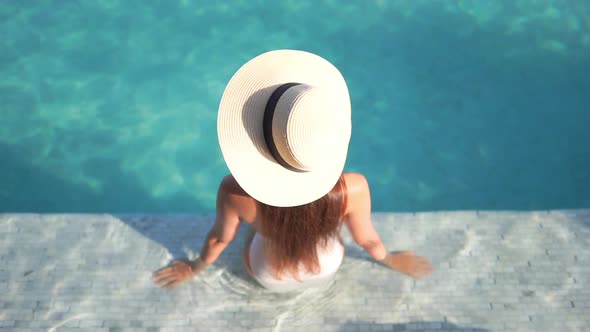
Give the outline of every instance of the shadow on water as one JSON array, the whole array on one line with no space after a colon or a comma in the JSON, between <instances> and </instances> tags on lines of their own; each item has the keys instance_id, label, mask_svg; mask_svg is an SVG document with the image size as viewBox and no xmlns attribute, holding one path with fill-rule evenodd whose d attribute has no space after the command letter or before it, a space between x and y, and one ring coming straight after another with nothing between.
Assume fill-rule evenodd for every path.
<instances>
[{"instance_id":1,"label":"shadow on water","mask_svg":"<svg viewBox=\"0 0 590 332\"><path fill-rule=\"evenodd\" d=\"M0 172L0 212L15 213L90 213L108 213L117 215L120 220L147 238L162 245L175 258L186 257L183 245L190 243L200 247L200 241L195 242L194 237L204 239L205 234L199 234L200 228L196 229L192 228L182 229L188 225L194 225L194 214L190 223L179 222L174 224L176 234L190 234L191 240L182 241L171 237L166 229L156 232L150 230L154 223L166 223L166 218L155 216L146 219L129 217L129 213L135 213L139 211L143 214L156 213L170 207L174 210L182 210L188 206L194 206L196 210L204 210L195 199L185 195L174 195L164 201L155 199L149 195L135 179L132 174L121 171L112 159L100 169L103 188L100 192L94 191L86 186L70 183L32 165L22 158L17 147L0 144L0 156L2 156L2 172ZM18 188L30 188L22 191ZM194 246L193 251L199 250Z\"/></svg>"},{"instance_id":2,"label":"shadow on water","mask_svg":"<svg viewBox=\"0 0 590 332\"><path fill-rule=\"evenodd\" d=\"M137 182L132 174L122 171L119 167L116 160L96 160L90 172L101 179L102 189L96 192L87 186L75 184L69 182L32 165L28 161L24 160L18 146L0 144L0 154L2 158L2 172L0 172L0 182L2 186L0 190L0 211L17 213L21 212L36 213L157 213L166 210L181 212L188 211L201 211L205 209L198 201L188 195L178 194L162 199L155 199Z\"/></svg>"},{"instance_id":3,"label":"shadow on water","mask_svg":"<svg viewBox=\"0 0 590 332\"><path fill-rule=\"evenodd\" d=\"M403 323L376 323L364 321L349 321L340 327L339 331L343 332L354 331L390 331L394 332L413 331L439 331L439 330L452 332L458 331L486 332L490 330L480 328L461 326L445 321L414 321Z\"/></svg>"}]
</instances>

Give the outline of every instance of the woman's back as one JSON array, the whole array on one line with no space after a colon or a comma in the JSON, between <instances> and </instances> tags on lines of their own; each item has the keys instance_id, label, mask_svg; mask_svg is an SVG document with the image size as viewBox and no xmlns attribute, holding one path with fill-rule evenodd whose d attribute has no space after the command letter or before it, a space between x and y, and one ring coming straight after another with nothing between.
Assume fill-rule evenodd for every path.
<instances>
[{"instance_id":1,"label":"woman's back","mask_svg":"<svg viewBox=\"0 0 590 332\"><path fill-rule=\"evenodd\" d=\"M284 208L269 206L256 201L241 190L239 186L231 176L226 177L223 185L235 198L231 200L237 211L244 220L251 223L255 231L248 237L244 251L244 257L249 272L262 286L277 292L285 292L312 286L329 281L334 275L342 262L344 250L340 237L341 224L348 205L358 206L358 202L348 203L347 180L353 188L357 188L358 174L349 173L342 175L332 190L323 197L315 201L301 206Z\"/></svg>"},{"instance_id":2,"label":"woman's back","mask_svg":"<svg viewBox=\"0 0 590 332\"><path fill-rule=\"evenodd\" d=\"M338 238L332 238L323 245L318 244L316 247L315 258L317 261L317 268L309 272L303 264L296 265L295 269L290 269L279 274L276 267L276 262L280 261L281 257L274 252L269 245L269 240L258 233L255 233L251 242L247 244L246 255L248 255L248 270L253 278L264 287L275 292L287 292L320 285L325 283L331 280L340 266L342 262L344 254L344 247Z\"/></svg>"}]
</instances>

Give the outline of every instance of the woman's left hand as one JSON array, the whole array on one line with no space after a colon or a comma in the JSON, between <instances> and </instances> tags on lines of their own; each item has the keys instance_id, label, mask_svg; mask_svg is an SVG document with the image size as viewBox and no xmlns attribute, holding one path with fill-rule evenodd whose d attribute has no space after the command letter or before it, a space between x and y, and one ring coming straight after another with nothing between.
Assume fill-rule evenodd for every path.
<instances>
[{"instance_id":1,"label":"woman's left hand","mask_svg":"<svg viewBox=\"0 0 590 332\"><path fill-rule=\"evenodd\" d=\"M185 281L191 278L195 275L192 264L189 262L182 260L175 260L170 266L162 269L153 274L152 279L160 286L167 288L173 288Z\"/></svg>"}]
</instances>

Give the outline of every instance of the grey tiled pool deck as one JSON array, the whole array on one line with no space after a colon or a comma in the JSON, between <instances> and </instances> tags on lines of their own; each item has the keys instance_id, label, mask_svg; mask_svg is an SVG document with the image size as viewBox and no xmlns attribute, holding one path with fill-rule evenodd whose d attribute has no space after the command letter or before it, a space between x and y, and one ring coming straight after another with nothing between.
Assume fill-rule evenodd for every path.
<instances>
[{"instance_id":1,"label":"grey tiled pool deck","mask_svg":"<svg viewBox=\"0 0 590 332\"><path fill-rule=\"evenodd\" d=\"M511 212L462 212L374 214L373 220L389 250L412 250L434 262L435 272L425 280L415 281L369 260L367 255L352 243L349 235L343 230L347 256L335 280L324 288L296 294L275 295L262 289L246 274L241 261L241 255L245 226L216 263L201 276L173 290L160 289L149 280L152 272L165 265L173 258L193 258L213 220L211 216L179 215L62 215L8 214L0 215L0 331L375 331L590 331L590 210Z\"/></svg>"}]
</instances>

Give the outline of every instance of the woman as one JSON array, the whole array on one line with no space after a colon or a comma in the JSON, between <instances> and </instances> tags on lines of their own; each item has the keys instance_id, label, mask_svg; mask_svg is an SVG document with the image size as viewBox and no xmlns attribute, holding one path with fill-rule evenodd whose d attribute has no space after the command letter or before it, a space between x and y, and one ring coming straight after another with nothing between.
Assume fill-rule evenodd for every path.
<instances>
[{"instance_id":1,"label":"woman","mask_svg":"<svg viewBox=\"0 0 590 332\"><path fill-rule=\"evenodd\" d=\"M218 116L218 138L223 155L231 174L224 178L218 191L216 221L209 233L198 258L194 262L174 261L172 265L154 274L155 282L165 287L173 287L198 274L215 261L235 236L241 223L248 223L251 227L244 251L244 261L250 275L263 286L275 292L293 291L326 282L332 278L342 261L344 250L339 234L341 224L346 225L355 242L365 249L372 258L391 268L416 278L428 275L433 269L428 261L409 252L388 253L371 222L371 206L369 186L364 176L356 173L343 173L351 131L350 100L346 83L338 70L325 59L310 53L291 50L278 50L259 55L241 67L227 85L220 104Z\"/></svg>"}]
</instances>

